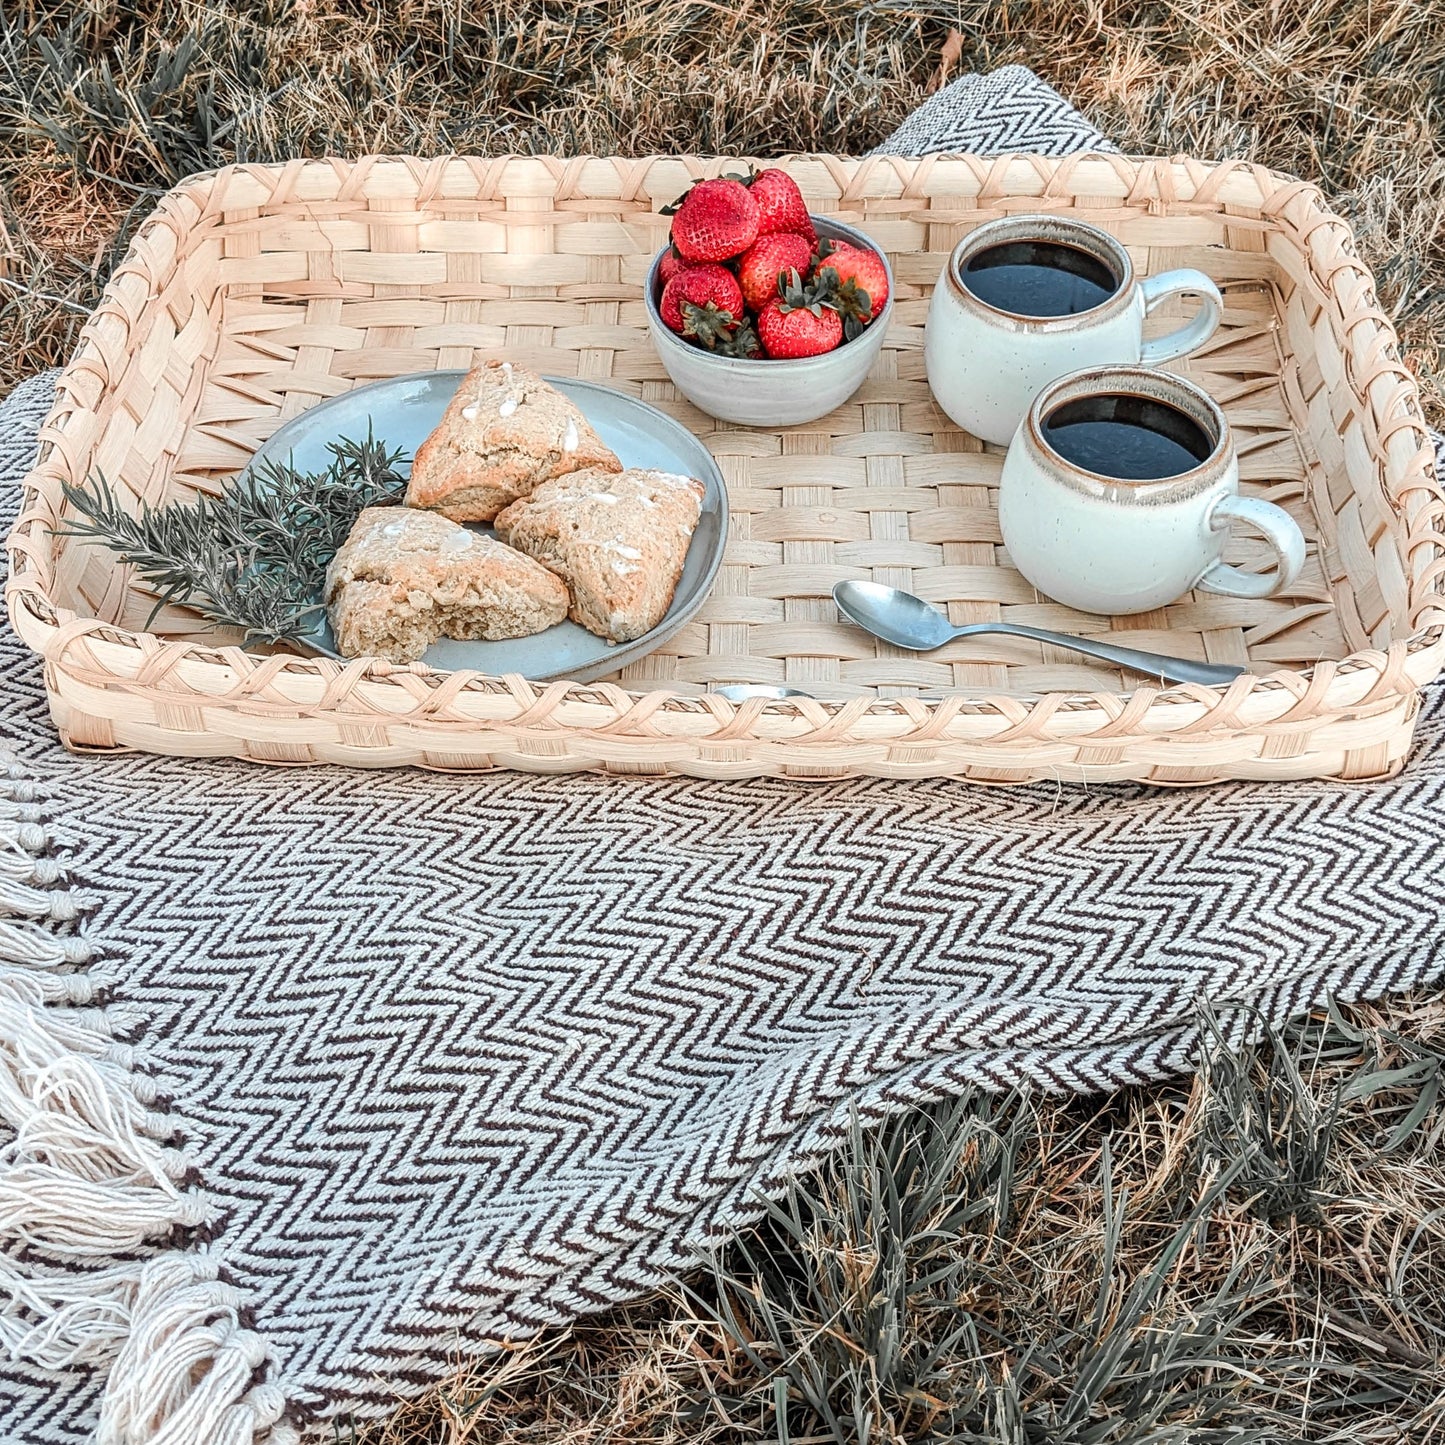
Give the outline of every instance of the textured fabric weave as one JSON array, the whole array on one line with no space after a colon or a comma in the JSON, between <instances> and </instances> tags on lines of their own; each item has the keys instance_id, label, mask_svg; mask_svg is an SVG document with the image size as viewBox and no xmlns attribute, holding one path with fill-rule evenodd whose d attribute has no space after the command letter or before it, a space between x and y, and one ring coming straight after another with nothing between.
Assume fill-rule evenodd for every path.
<instances>
[{"instance_id":1,"label":"textured fabric weave","mask_svg":"<svg viewBox=\"0 0 1445 1445\"><path fill-rule=\"evenodd\" d=\"M987 792L948 782L831 784L267 770L238 762L64 755L46 716L39 664L7 631L0 645L6 740L39 787L76 879L96 885L102 902L89 927L136 1027L134 1043L185 1128L216 1221L195 1250L222 1259L271 1349L271 1375L298 1413L379 1412L488 1337L532 1330L646 1291L845 1129L852 1109L872 1117L980 1082L1090 1091L1159 1078L1190 1067L1197 999L1251 1004L1279 1020L1326 996L1370 997L1438 976L1445 910L1428 910L1445 836L1445 716L1433 698L1410 769L1382 785L1268 784L1163 794L1139 786ZM955 82L908 121L885 149L1066 150L1099 145L1097 133L1026 70ZM0 1441L74 1441L90 1430L104 1375L55 1376L17 1365L0 1374ZM39 377L0 407L0 500L12 505L52 383Z\"/></svg>"},{"instance_id":2,"label":"textured fabric weave","mask_svg":"<svg viewBox=\"0 0 1445 1445\"><path fill-rule=\"evenodd\" d=\"M948 84L918 108L872 153L910 156L942 152L994 154L1018 151L1060 156L1085 151L1114 152L1118 149L1065 99L1025 67L1012 64L986 75L966 75Z\"/></svg>"}]
</instances>

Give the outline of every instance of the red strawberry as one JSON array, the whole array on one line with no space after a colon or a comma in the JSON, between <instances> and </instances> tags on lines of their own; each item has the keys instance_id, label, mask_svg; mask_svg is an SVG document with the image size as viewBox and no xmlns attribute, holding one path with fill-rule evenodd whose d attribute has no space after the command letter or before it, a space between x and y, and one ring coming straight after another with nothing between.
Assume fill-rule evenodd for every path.
<instances>
[{"instance_id":1,"label":"red strawberry","mask_svg":"<svg viewBox=\"0 0 1445 1445\"><path fill-rule=\"evenodd\" d=\"M811 243L805 238L797 234L780 233L761 236L738 261L738 275L744 300L751 311L760 312L777 293L779 276L788 270L806 271L811 258Z\"/></svg>"},{"instance_id":2,"label":"red strawberry","mask_svg":"<svg viewBox=\"0 0 1445 1445\"><path fill-rule=\"evenodd\" d=\"M750 190L760 209L759 235L778 233L791 233L805 236L811 241L816 239L816 233L801 192L795 181L783 169L769 168L758 173L752 180Z\"/></svg>"},{"instance_id":3,"label":"red strawberry","mask_svg":"<svg viewBox=\"0 0 1445 1445\"><path fill-rule=\"evenodd\" d=\"M664 287L676 274L685 269L691 264L679 256L675 249L669 246L662 256L658 271L659 284Z\"/></svg>"},{"instance_id":4,"label":"red strawberry","mask_svg":"<svg viewBox=\"0 0 1445 1445\"><path fill-rule=\"evenodd\" d=\"M736 279L725 266L709 263L687 267L676 274L663 290L658 309L665 324L673 331L694 339L711 348L722 338L729 337L744 317L743 295Z\"/></svg>"},{"instance_id":5,"label":"red strawberry","mask_svg":"<svg viewBox=\"0 0 1445 1445\"><path fill-rule=\"evenodd\" d=\"M881 256L875 251L825 239L819 246L819 259L813 273L816 279L833 287L835 303L844 316L863 324L877 317L886 303L889 293L887 273ZM830 283L825 273L830 270L836 275Z\"/></svg>"},{"instance_id":6,"label":"red strawberry","mask_svg":"<svg viewBox=\"0 0 1445 1445\"><path fill-rule=\"evenodd\" d=\"M784 287L783 294L772 298L758 317L758 333L768 357L779 359L799 358L822 354L836 348L843 339L843 321L837 311L823 301L812 286L805 287L797 271L792 271Z\"/></svg>"},{"instance_id":7,"label":"red strawberry","mask_svg":"<svg viewBox=\"0 0 1445 1445\"><path fill-rule=\"evenodd\" d=\"M749 247L757 237L760 214L758 204L745 185L734 179L720 178L701 182L692 188L679 204L672 225L672 242L684 259L697 262L726 260L738 255Z\"/></svg>"}]
</instances>

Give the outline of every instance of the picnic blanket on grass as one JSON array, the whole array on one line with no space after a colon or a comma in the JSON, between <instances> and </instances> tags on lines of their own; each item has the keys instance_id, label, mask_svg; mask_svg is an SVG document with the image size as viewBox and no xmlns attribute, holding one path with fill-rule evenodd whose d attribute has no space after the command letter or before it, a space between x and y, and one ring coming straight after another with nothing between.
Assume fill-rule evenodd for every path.
<instances>
[{"instance_id":1,"label":"picnic blanket on grass","mask_svg":"<svg viewBox=\"0 0 1445 1445\"><path fill-rule=\"evenodd\" d=\"M1438 867L1445 845L1445 708L1434 694L1408 771L1384 784L1272 783L1163 794L1138 785L986 791L949 781L823 783L262 769L242 762L65 755L46 716L39 663L7 632L1 639L0 978L0 1441L277 1445L336 1416L376 1414L450 1369L458 1351L557 1324L650 1290L850 1126L978 1084L1092 1091L1161 1078L1192 1066L1197 999L1251 1005L1278 1021L1326 997L1368 998L1437 977L1445 967ZM912 116L885 149L1101 149L1103 138L1037 78L1017 68L955 83ZM0 406L0 499L11 508L53 386L41 376Z\"/></svg>"}]
</instances>

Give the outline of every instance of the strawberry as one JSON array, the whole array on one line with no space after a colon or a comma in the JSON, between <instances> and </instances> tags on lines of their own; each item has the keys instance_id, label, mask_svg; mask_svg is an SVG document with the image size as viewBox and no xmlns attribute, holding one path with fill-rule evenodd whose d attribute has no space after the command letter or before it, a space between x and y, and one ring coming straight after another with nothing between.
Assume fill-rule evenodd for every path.
<instances>
[{"instance_id":1,"label":"strawberry","mask_svg":"<svg viewBox=\"0 0 1445 1445\"><path fill-rule=\"evenodd\" d=\"M760 312L778 292L779 275L789 270L806 271L811 258L811 244L806 238L796 234L778 233L761 236L738 260L738 275L744 300L751 311Z\"/></svg>"},{"instance_id":2,"label":"strawberry","mask_svg":"<svg viewBox=\"0 0 1445 1445\"><path fill-rule=\"evenodd\" d=\"M817 262L813 274L815 279L830 289L835 306L852 326L848 333L850 338L882 311L889 294L887 273L881 257L876 251L826 239L819 243Z\"/></svg>"},{"instance_id":3,"label":"strawberry","mask_svg":"<svg viewBox=\"0 0 1445 1445\"><path fill-rule=\"evenodd\" d=\"M759 235L789 233L801 235L812 241L816 239L816 233L801 192L795 181L784 171L778 168L768 168L756 174L751 182L750 191L760 210Z\"/></svg>"},{"instance_id":4,"label":"strawberry","mask_svg":"<svg viewBox=\"0 0 1445 1445\"><path fill-rule=\"evenodd\" d=\"M838 312L827 304L815 287L804 285L798 272L793 269L783 284L782 293L768 302L758 318L758 333L767 356L777 359L791 359L819 355L836 348L843 339L843 321Z\"/></svg>"},{"instance_id":5,"label":"strawberry","mask_svg":"<svg viewBox=\"0 0 1445 1445\"><path fill-rule=\"evenodd\" d=\"M691 264L680 257L674 248L669 246L662 256L658 271L659 284L664 287L678 272L685 269Z\"/></svg>"},{"instance_id":6,"label":"strawberry","mask_svg":"<svg viewBox=\"0 0 1445 1445\"><path fill-rule=\"evenodd\" d=\"M712 348L723 338L731 338L733 331L744 318L744 299L737 280L727 268L718 264L708 263L686 267L675 275L662 292L659 309L663 322L672 330Z\"/></svg>"},{"instance_id":7,"label":"strawberry","mask_svg":"<svg viewBox=\"0 0 1445 1445\"><path fill-rule=\"evenodd\" d=\"M721 178L697 183L678 204L672 225L672 242L683 259L696 262L727 260L747 249L757 237L760 215L758 204L746 186L736 179Z\"/></svg>"}]
</instances>

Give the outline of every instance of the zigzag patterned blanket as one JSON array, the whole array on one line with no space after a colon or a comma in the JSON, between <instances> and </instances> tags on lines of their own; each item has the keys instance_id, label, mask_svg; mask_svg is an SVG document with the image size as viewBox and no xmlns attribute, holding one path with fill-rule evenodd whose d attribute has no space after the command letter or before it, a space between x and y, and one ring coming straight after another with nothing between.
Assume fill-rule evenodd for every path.
<instances>
[{"instance_id":1,"label":"zigzag patterned blanket","mask_svg":"<svg viewBox=\"0 0 1445 1445\"><path fill-rule=\"evenodd\" d=\"M39 666L8 633L0 642L9 774L0 763L0 1263L0 1441L281 1442L327 1416L376 1412L446 1370L457 1349L555 1324L648 1290L847 1128L851 1110L871 1118L978 1083L1096 1091L1189 1068L1197 998L1250 1004L1279 1020L1326 996L1367 997L1436 977L1444 965L1437 873L1445 836L1445 710L1435 696L1410 770L1379 785L1274 784L1161 795L1140 787L984 792L949 782L824 784L265 771L237 762L69 758L45 717ZM895 149L1076 149L1102 142L1054 92L1018 69L952 86L899 131ZM39 377L0 408L0 497L11 502L51 390Z\"/></svg>"}]
</instances>

